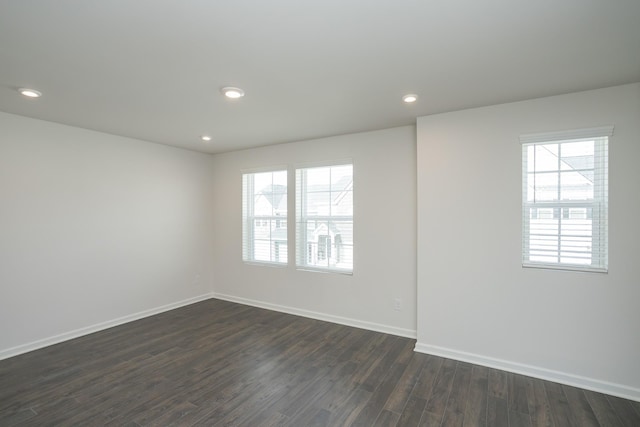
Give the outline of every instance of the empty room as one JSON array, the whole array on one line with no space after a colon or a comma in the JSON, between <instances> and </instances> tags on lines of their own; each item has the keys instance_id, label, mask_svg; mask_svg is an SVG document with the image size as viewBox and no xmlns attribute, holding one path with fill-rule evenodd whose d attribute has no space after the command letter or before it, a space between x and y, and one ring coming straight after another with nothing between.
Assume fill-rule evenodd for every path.
<instances>
[{"instance_id":1,"label":"empty room","mask_svg":"<svg viewBox=\"0 0 640 427\"><path fill-rule=\"evenodd\" d=\"M9 0L0 2L0 426L547 426L640 426L640 95L640 2L585 0L518 2L505 0L389 1Z\"/></svg>"}]
</instances>

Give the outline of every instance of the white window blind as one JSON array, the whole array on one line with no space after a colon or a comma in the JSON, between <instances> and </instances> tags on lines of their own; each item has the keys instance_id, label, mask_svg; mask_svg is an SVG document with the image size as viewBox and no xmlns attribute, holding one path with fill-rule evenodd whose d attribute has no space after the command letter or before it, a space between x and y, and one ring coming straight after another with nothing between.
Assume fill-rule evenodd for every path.
<instances>
[{"instance_id":1,"label":"white window blind","mask_svg":"<svg viewBox=\"0 0 640 427\"><path fill-rule=\"evenodd\" d=\"M242 209L243 231L243 260L250 262L259 262L281 264L286 264L288 259L287 230L287 170L282 170L265 172L243 174L242 180L243 184L242 195L243 204Z\"/></svg>"},{"instance_id":2,"label":"white window blind","mask_svg":"<svg viewBox=\"0 0 640 427\"><path fill-rule=\"evenodd\" d=\"M613 126L596 128L521 136L522 150L522 174L523 192L522 215L522 248L523 266L606 272L608 268L608 139L613 133Z\"/></svg>"},{"instance_id":3,"label":"white window blind","mask_svg":"<svg viewBox=\"0 0 640 427\"><path fill-rule=\"evenodd\" d=\"M353 271L353 164L343 164L324 167L296 169L296 264L301 268L349 273Z\"/></svg>"}]
</instances>

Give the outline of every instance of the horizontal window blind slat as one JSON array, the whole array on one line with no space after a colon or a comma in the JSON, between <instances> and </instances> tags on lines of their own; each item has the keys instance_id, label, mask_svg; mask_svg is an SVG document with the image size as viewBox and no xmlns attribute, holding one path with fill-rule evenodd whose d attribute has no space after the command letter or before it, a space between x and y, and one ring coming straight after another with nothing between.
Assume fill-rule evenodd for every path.
<instances>
[{"instance_id":1,"label":"horizontal window blind slat","mask_svg":"<svg viewBox=\"0 0 640 427\"><path fill-rule=\"evenodd\" d=\"M605 126L581 129L557 131L551 132L525 134L520 136L519 139L522 144L541 143L545 142L552 143L555 141L563 141L580 139L604 137L609 137L613 136L614 126L610 125L611 126Z\"/></svg>"}]
</instances>

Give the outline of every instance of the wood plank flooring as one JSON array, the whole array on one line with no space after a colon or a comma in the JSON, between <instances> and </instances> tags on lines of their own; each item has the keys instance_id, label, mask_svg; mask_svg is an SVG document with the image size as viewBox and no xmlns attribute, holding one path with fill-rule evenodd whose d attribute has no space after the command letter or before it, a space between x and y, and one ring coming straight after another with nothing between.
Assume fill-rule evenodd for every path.
<instances>
[{"instance_id":1,"label":"wood plank flooring","mask_svg":"<svg viewBox=\"0 0 640 427\"><path fill-rule=\"evenodd\" d=\"M15 357L0 362L0 426L80 425L137 426L471 426L491 427L640 426L640 403L471 364L413 352L414 340L299 317L216 300L209 300Z\"/></svg>"}]
</instances>

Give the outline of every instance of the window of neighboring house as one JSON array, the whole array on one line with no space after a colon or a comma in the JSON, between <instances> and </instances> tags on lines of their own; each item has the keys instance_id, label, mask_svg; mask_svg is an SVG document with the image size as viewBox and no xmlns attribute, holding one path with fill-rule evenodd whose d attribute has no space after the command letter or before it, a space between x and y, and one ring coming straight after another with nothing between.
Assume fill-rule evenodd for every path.
<instances>
[{"instance_id":1,"label":"window of neighboring house","mask_svg":"<svg viewBox=\"0 0 640 427\"><path fill-rule=\"evenodd\" d=\"M243 221L243 261L286 264L288 259L287 250L287 170L274 171L243 174L243 189L242 193L243 203L242 215Z\"/></svg>"},{"instance_id":2,"label":"window of neighboring house","mask_svg":"<svg viewBox=\"0 0 640 427\"><path fill-rule=\"evenodd\" d=\"M522 248L523 266L606 272L608 268L608 139L613 133L613 127L599 128L562 132L521 136L523 165L522 170L523 192L522 215Z\"/></svg>"},{"instance_id":3,"label":"window of neighboring house","mask_svg":"<svg viewBox=\"0 0 640 427\"><path fill-rule=\"evenodd\" d=\"M342 164L323 167L296 169L296 241L297 245L296 262L298 267L326 271L333 271L349 273L353 271L353 164Z\"/></svg>"}]
</instances>

